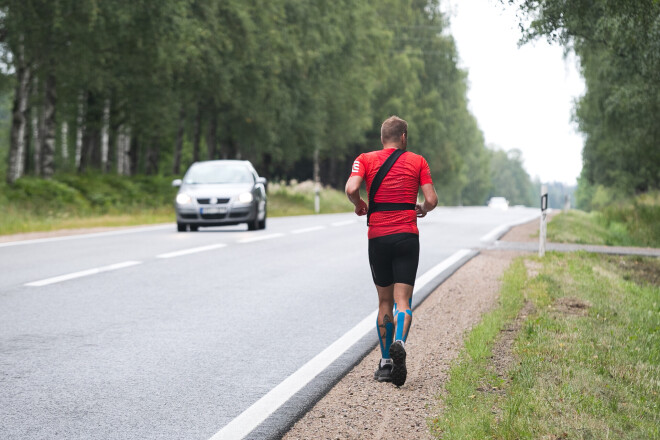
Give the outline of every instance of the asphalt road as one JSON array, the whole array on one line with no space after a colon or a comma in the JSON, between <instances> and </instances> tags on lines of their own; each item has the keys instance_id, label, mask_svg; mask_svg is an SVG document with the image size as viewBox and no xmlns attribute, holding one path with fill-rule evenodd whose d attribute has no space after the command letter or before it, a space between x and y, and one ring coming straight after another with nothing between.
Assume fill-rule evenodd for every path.
<instances>
[{"instance_id":1,"label":"asphalt road","mask_svg":"<svg viewBox=\"0 0 660 440\"><path fill-rule=\"evenodd\" d=\"M248 232L244 226L209 228L196 233L176 233L175 225L0 245L0 439L208 439L281 382L376 309L376 297L367 261L367 241L365 220L350 213L269 219L267 230ZM505 225L537 215L537 209L439 208L419 221L421 240L419 276L460 249L480 247L484 236Z\"/></svg>"}]
</instances>

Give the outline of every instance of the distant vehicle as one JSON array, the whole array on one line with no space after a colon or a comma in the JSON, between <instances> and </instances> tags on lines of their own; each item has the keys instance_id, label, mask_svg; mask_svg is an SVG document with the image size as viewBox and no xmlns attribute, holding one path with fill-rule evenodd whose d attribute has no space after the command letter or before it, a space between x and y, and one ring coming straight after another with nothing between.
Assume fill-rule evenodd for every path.
<instances>
[{"instance_id":1,"label":"distant vehicle","mask_svg":"<svg viewBox=\"0 0 660 440\"><path fill-rule=\"evenodd\" d=\"M174 202L178 232L197 231L200 226L236 225L245 222L250 230L265 229L267 213L266 179L260 176L249 161L231 160L200 161L192 164L182 179L173 180L172 185L180 188Z\"/></svg>"},{"instance_id":2,"label":"distant vehicle","mask_svg":"<svg viewBox=\"0 0 660 440\"><path fill-rule=\"evenodd\" d=\"M507 210L509 206L509 202L503 197L491 197L488 203L488 207L498 209Z\"/></svg>"}]
</instances>

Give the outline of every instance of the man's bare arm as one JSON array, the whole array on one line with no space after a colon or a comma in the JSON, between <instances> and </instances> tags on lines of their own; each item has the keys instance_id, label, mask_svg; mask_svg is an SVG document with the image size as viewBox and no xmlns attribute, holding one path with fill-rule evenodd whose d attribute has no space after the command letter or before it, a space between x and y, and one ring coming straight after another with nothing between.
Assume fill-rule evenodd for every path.
<instances>
[{"instance_id":1,"label":"man's bare arm","mask_svg":"<svg viewBox=\"0 0 660 440\"><path fill-rule=\"evenodd\" d=\"M367 203L361 199L359 190L363 180L361 176L351 176L348 180L345 188L346 194L349 200L354 204L355 208L355 213L359 216L366 215L368 210Z\"/></svg>"},{"instance_id":2,"label":"man's bare arm","mask_svg":"<svg viewBox=\"0 0 660 440\"><path fill-rule=\"evenodd\" d=\"M428 183L421 186L422 192L424 196L424 203L416 205L416 212L418 217L424 217L428 212L432 210L437 206L438 200L436 192L432 184Z\"/></svg>"}]
</instances>

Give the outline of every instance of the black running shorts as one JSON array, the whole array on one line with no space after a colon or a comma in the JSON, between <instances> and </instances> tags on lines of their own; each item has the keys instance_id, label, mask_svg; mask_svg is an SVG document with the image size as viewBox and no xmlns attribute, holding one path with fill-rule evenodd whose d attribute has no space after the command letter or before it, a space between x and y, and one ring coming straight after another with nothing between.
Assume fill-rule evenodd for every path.
<instances>
[{"instance_id":1,"label":"black running shorts","mask_svg":"<svg viewBox=\"0 0 660 440\"><path fill-rule=\"evenodd\" d=\"M398 233L375 238L369 240L368 250L372 276L375 284L382 287L388 286L394 283L401 283L414 285L419 259L419 235L411 233Z\"/></svg>"}]
</instances>

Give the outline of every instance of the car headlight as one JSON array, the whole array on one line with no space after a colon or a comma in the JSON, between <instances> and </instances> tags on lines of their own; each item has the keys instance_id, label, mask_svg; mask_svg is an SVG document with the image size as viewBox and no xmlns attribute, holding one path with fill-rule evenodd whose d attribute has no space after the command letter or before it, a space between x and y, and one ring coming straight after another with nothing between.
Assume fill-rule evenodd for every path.
<instances>
[{"instance_id":1,"label":"car headlight","mask_svg":"<svg viewBox=\"0 0 660 440\"><path fill-rule=\"evenodd\" d=\"M254 198L252 193L248 192L244 193L243 193L238 196L238 201L242 203L248 203L252 202Z\"/></svg>"},{"instance_id":2,"label":"car headlight","mask_svg":"<svg viewBox=\"0 0 660 440\"><path fill-rule=\"evenodd\" d=\"M185 193L178 193L176 197L176 203L180 205L185 205L194 203L192 197Z\"/></svg>"}]
</instances>

